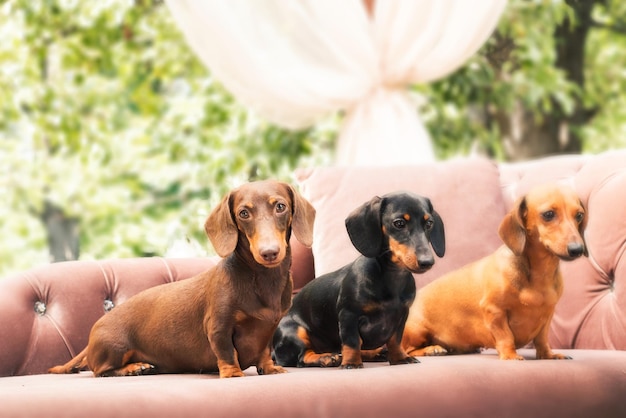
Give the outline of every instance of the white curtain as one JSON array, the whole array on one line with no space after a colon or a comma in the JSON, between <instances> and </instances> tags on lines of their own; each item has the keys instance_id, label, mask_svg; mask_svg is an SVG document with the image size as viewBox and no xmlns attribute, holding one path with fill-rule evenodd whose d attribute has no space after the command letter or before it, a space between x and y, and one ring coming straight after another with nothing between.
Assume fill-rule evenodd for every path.
<instances>
[{"instance_id":1,"label":"white curtain","mask_svg":"<svg viewBox=\"0 0 626 418\"><path fill-rule=\"evenodd\" d=\"M463 64L483 43L492 32L506 4L506 0L374 0L371 16L361 0L168 0L169 8L191 46L218 80L240 101L271 122L289 128L306 128L331 112L344 111L345 116L338 141L336 160L337 165L391 165L433 160L434 156L430 138L417 112L417 104L406 88L411 84L429 82L447 75Z\"/></svg>"}]
</instances>

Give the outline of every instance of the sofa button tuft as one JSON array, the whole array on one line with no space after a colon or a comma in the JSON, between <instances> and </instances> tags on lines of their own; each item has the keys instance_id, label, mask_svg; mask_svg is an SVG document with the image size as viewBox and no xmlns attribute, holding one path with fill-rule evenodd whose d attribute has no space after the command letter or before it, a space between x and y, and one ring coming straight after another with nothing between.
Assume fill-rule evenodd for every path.
<instances>
[{"instance_id":1,"label":"sofa button tuft","mask_svg":"<svg viewBox=\"0 0 626 418\"><path fill-rule=\"evenodd\" d=\"M34 310L37 314L41 316L45 314L46 312L46 306L44 302L38 301L34 303Z\"/></svg>"},{"instance_id":2,"label":"sofa button tuft","mask_svg":"<svg viewBox=\"0 0 626 418\"><path fill-rule=\"evenodd\" d=\"M104 308L104 311L107 312L111 311L115 306L114 302L113 301L109 299L105 299L103 304Z\"/></svg>"}]
</instances>

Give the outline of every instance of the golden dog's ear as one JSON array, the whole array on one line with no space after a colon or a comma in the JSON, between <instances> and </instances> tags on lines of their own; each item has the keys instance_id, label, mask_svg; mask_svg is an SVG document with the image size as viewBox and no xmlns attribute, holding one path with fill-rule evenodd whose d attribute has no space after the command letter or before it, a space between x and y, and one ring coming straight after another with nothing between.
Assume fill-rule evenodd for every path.
<instances>
[{"instance_id":1,"label":"golden dog's ear","mask_svg":"<svg viewBox=\"0 0 626 418\"><path fill-rule=\"evenodd\" d=\"M238 239L238 232L237 227L233 219L231 211L231 192L223 198L221 202L210 214L205 223L205 231L219 257L225 257L232 253L236 247Z\"/></svg>"},{"instance_id":2,"label":"golden dog's ear","mask_svg":"<svg viewBox=\"0 0 626 418\"><path fill-rule=\"evenodd\" d=\"M584 234L585 230L587 226L588 219L588 215L586 207L584 205L580 199L580 205L583 207L584 211L584 216L583 220L579 225L578 230L580 235L583 240L584 251L583 254L584 256L588 257L589 253L588 254L588 249Z\"/></svg>"},{"instance_id":3,"label":"golden dog's ear","mask_svg":"<svg viewBox=\"0 0 626 418\"><path fill-rule=\"evenodd\" d=\"M292 229L298 241L307 247L311 247L313 240L313 229L316 211L309 201L303 198L294 188L287 184L292 200Z\"/></svg>"},{"instance_id":4,"label":"golden dog's ear","mask_svg":"<svg viewBox=\"0 0 626 418\"><path fill-rule=\"evenodd\" d=\"M517 201L511 211L505 216L500 225L498 233L500 237L507 247L511 249L515 255L521 255L524 250L526 242L526 237L525 218L527 209L525 197L517 200Z\"/></svg>"}]
</instances>

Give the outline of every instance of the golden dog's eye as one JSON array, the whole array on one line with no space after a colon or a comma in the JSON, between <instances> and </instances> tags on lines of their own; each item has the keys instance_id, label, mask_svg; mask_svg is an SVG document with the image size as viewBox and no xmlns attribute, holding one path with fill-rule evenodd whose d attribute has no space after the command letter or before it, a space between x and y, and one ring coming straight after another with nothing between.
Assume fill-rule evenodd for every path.
<instances>
[{"instance_id":1,"label":"golden dog's eye","mask_svg":"<svg viewBox=\"0 0 626 418\"><path fill-rule=\"evenodd\" d=\"M426 230L430 230L432 229L434 225L434 221L430 219L425 222L424 226Z\"/></svg>"},{"instance_id":2,"label":"golden dog's eye","mask_svg":"<svg viewBox=\"0 0 626 418\"><path fill-rule=\"evenodd\" d=\"M584 217L584 213L582 212L578 212L575 217L575 219L577 223L581 223L583 221Z\"/></svg>"},{"instance_id":3,"label":"golden dog's eye","mask_svg":"<svg viewBox=\"0 0 626 418\"><path fill-rule=\"evenodd\" d=\"M405 228L406 226L406 221L403 219L397 219L393 221L393 224L396 228L401 229Z\"/></svg>"},{"instance_id":4,"label":"golden dog's eye","mask_svg":"<svg viewBox=\"0 0 626 418\"><path fill-rule=\"evenodd\" d=\"M239 211L238 216L242 219L248 219L250 216L250 214L248 210L247 209L243 209Z\"/></svg>"},{"instance_id":5,"label":"golden dog's eye","mask_svg":"<svg viewBox=\"0 0 626 418\"><path fill-rule=\"evenodd\" d=\"M553 220L555 216L555 212L551 210L544 212L541 214L542 218L546 221L549 221Z\"/></svg>"},{"instance_id":6,"label":"golden dog's eye","mask_svg":"<svg viewBox=\"0 0 626 418\"><path fill-rule=\"evenodd\" d=\"M276 212L279 213L283 213L286 209L287 208L286 204L282 203L278 203L276 206Z\"/></svg>"}]
</instances>

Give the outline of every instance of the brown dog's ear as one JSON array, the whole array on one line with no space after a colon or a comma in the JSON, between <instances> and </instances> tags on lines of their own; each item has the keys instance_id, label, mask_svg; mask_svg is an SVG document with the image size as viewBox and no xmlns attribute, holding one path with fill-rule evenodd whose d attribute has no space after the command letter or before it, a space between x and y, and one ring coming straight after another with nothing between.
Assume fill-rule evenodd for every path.
<instances>
[{"instance_id":1,"label":"brown dog's ear","mask_svg":"<svg viewBox=\"0 0 626 418\"><path fill-rule=\"evenodd\" d=\"M504 218L501 223L498 231L500 237L507 247L511 249L515 255L521 255L524 250L526 242L525 215L527 209L525 198L519 198L513 208Z\"/></svg>"},{"instance_id":2,"label":"brown dog's ear","mask_svg":"<svg viewBox=\"0 0 626 418\"><path fill-rule=\"evenodd\" d=\"M381 210L383 199L376 196L351 212L345 220L347 231L351 241L356 249L365 256L370 258L375 257L381 254L384 248L384 240L381 222Z\"/></svg>"},{"instance_id":3,"label":"brown dog's ear","mask_svg":"<svg viewBox=\"0 0 626 418\"><path fill-rule=\"evenodd\" d=\"M313 229L316 211L309 201L303 198L294 188L289 185L287 185L290 191L293 206L292 227L294 234L298 241L307 247L311 247L313 240Z\"/></svg>"},{"instance_id":4,"label":"brown dog's ear","mask_svg":"<svg viewBox=\"0 0 626 418\"><path fill-rule=\"evenodd\" d=\"M232 217L231 210L231 192L224 197L219 205L213 209L205 223L205 231L219 257L225 257L232 253L236 247L238 239L238 232L237 227Z\"/></svg>"}]
</instances>

